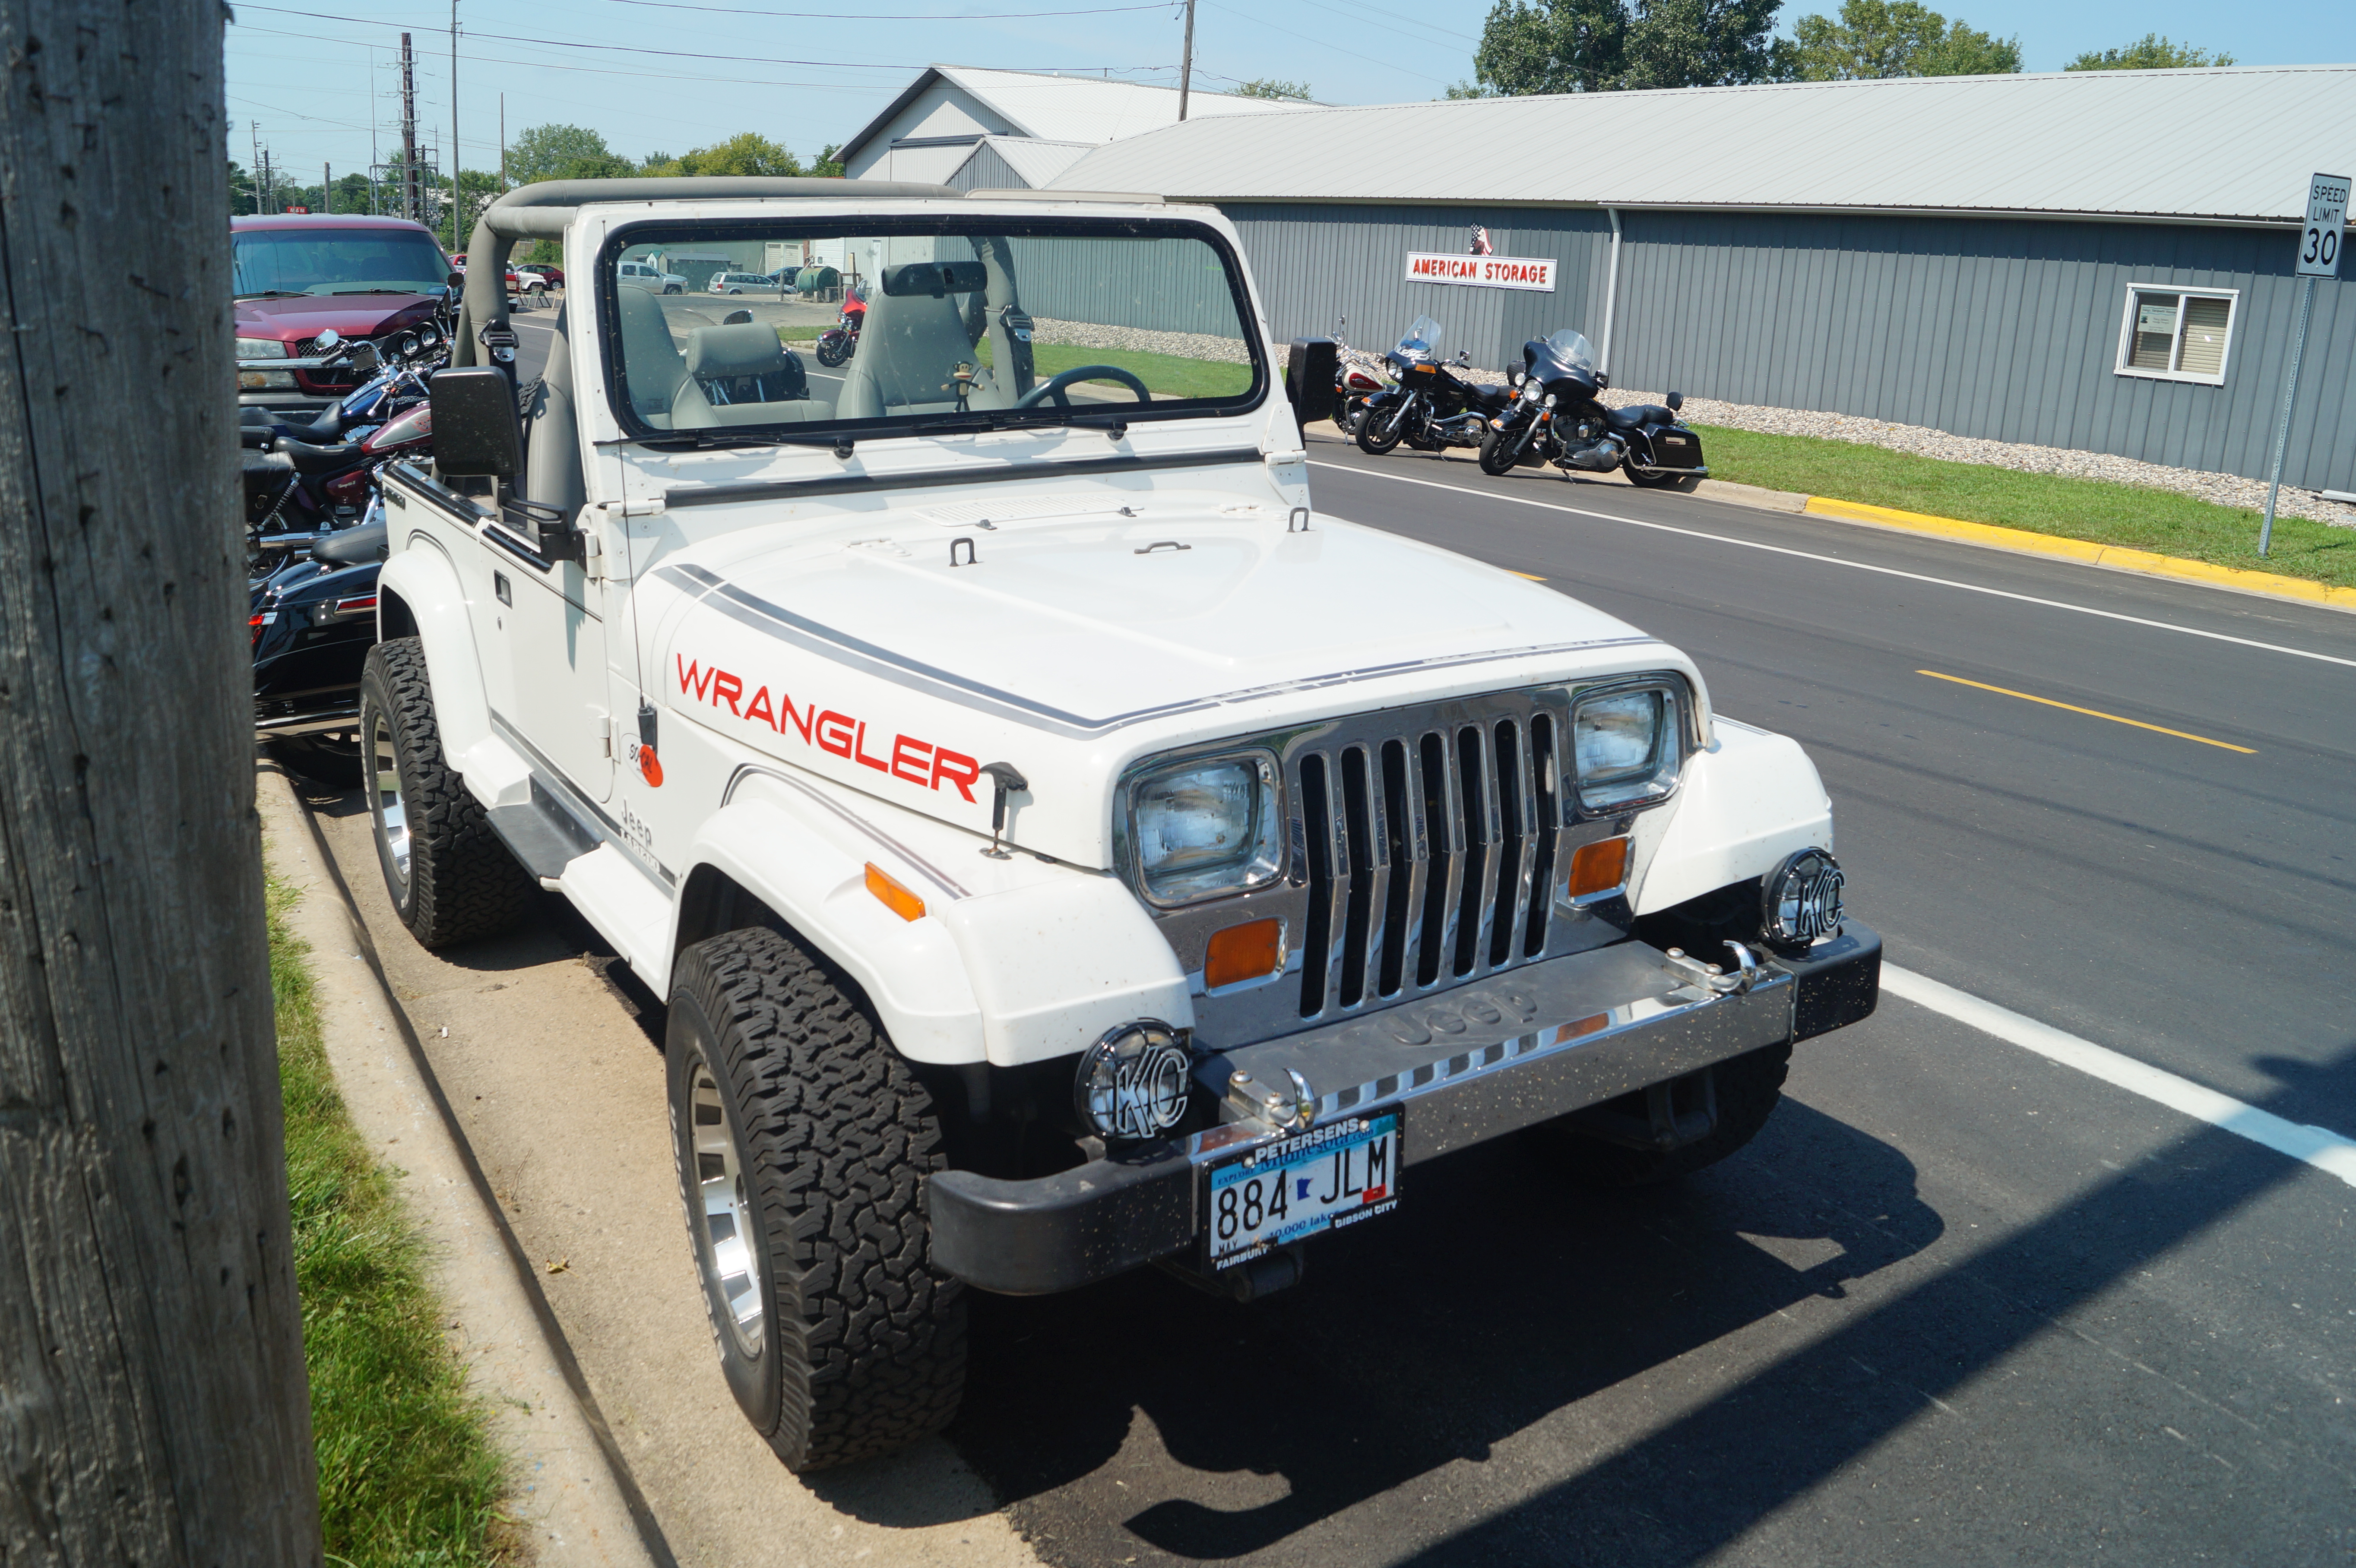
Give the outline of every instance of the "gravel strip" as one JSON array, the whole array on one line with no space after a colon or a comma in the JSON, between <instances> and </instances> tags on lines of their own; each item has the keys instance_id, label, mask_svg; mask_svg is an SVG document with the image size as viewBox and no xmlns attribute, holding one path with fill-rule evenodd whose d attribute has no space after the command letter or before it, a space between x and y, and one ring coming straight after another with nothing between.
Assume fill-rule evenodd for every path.
<instances>
[{"instance_id":1,"label":"gravel strip","mask_svg":"<svg viewBox=\"0 0 2356 1568\"><path fill-rule=\"evenodd\" d=\"M1150 352L1204 361L1248 364L1251 358L1247 343L1239 337L1121 327L1033 317L1033 341L1048 345Z\"/></svg>"},{"instance_id":2,"label":"gravel strip","mask_svg":"<svg viewBox=\"0 0 2356 1568\"><path fill-rule=\"evenodd\" d=\"M2106 453L1962 437L1933 429L1843 414L1738 404L1689 396L1682 406L1681 418L1691 423L1860 443L1942 460L2154 487L2216 504L2263 511L2268 486L2263 482L2233 475L2164 466ZM2318 492L2284 485L2280 493L2276 512L2341 528L2356 528L2356 507L2325 500ZM1612 388L1602 397L1612 406L1660 401L1660 394Z\"/></svg>"}]
</instances>

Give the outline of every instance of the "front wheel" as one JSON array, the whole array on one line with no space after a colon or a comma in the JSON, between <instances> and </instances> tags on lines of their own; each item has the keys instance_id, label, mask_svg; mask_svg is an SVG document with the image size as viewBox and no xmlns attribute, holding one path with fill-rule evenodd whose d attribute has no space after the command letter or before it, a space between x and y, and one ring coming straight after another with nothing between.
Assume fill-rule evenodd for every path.
<instances>
[{"instance_id":1,"label":"front wheel","mask_svg":"<svg viewBox=\"0 0 2356 1568\"><path fill-rule=\"evenodd\" d=\"M1380 455L1392 452L1400 443L1406 411L1404 403L1393 403L1377 408L1368 405L1361 415L1356 433L1356 441L1361 449L1370 454Z\"/></svg>"},{"instance_id":2,"label":"front wheel","mask_svg":"<svg viewBox=\"0 0 2356 1568\"><path fill-rule=\"evenodd\" d=\"M1516 465L1515 452L1518 437L1511 432L1500 432L1493 428L1485 433L1480 445L1479 464L1483 472L1493 476L1505 476Z\"/></svg>"},{"instance_id":3,"label":"front wheel","mask_svg":"<svg viewBox=\"0 0 2356 1568\"><path fill-rule=\"evenodd\" d=\"M665 285L661 293L667 295L679 294L683 292L681 285Z\"/></svg>"},{"instance_id":4,"label":"front wheel","mask_svg":"<svg viewBox=\"0 0 2356 1568\"><path fill-rule=\"evenodd\" d=\"M511 927L526 910L536 887L491 828L487 813L444 755L422 642L412 636L380 643L370 649L362 669L359 722L361 761L380 863L395 912L423 946L434 949L497 934Z\"/></svg>"},{"instance_id":5,"label":"front wheel","mask_svg":"<svg viewBox=\"0 0 2356 1568\"><path fill-rule=\"evenodd\" d=\"M767 928L729 933L691 947L678 962L669 1001L665 1051L675 1152L691 1246L724 1376L744 1413L790 1469L805 1473L891 1453L942 1428L955 1416L963 1392L967 1319L961 1283L932 1266L922 1179L947 1168L941 1129L929 1095L860 1000L797 943Z\"/></svg>"}]
</instances>

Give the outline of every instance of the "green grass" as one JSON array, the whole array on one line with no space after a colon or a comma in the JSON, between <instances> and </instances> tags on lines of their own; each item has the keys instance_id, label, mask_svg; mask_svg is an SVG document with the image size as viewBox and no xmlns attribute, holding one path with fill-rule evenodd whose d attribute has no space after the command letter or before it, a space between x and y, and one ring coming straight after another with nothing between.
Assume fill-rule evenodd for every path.
<instances>
[{"instance_id":1,"label":"green grass","mask_svg":"<svg viewBox=\"0 0 2356 1568\"><path fill-rule=\"evenodd\" d=\"M2356 530L2277 515L2269 557L2255 553L2262 516L2254 510L2223 507L2155 488L1943 461L1861 443L1700 426L1711 476L1738 483L1957 518L2344 585L2356 585Z\"/></svg>"},{"instance_id":2,"label":"green grass","mask_svg":"<svg viewBox=\"0 0 2356 1568\"><path fill-rule=\"evenodd\" d=\"M365 1568L468 1568L510 1562L515 1531L497 1513L507 1490L505 1462L490 1439L482 1409L467 1390L464 1368L442 1339L443 1314L425 1280L421 1244L387 1172L377 1165L346 1113L327 1063L305 946L284 924L297 892L273 877L269 883L269 942L276 1017L297 1281L303 1313L324 1538L328 1561Z\"/></svg>"},{"instance_id":3,"label":"green grass","mask_svg":"<svg viewBox=\"0 0 2356 1568\"><path fill-rule=\"evenodd\" d=\"M1063 371L1087 365L1111 365L1128 370L1141 379L1155 397L1174 400L1232 398L1248 389L1252 371L1249 364L1228 364L1150 351L1094 348L1040 344L1033 346L1033 369L1041 382ZM819 329L780 325L780 339L798 351L813 353ZM976 347L976 364L987 367L992 363L991 342L986 337ZM1108 390L1125 390L1121 383L1108 380L1087 383ZM811 333L807 338L790 335L805 329Z\"/></svg>"}]
</instances>

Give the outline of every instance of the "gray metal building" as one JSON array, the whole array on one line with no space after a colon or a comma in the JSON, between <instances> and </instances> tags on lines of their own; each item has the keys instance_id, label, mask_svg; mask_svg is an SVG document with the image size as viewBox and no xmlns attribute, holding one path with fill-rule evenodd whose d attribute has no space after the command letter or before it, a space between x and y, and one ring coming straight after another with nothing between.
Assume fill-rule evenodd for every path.
<instances>
[{"instance_id":1,"label":"gray metal building","mask_svg":"<svg viewBox=\"0 0 2356 1568\"><path fill-rule=\"evenodd\" d=\"M2263 476L2268 468L2298 302L2293 255L2310 174L2356 171L2356 66L1936 79L1439 102L1193 122L1110 143L1073 162L1051 187L1150 192L1216 205L1239 225L1279 340L1348 324L1354 346L1381 348L1417 313L1431 314L1484 367L1516 361L1523 340L1568 325L1589 334L1618 385L1927 425L1963 435L2104 452L2171 465ZM2284 477L2308 488L2356 489L2356 281L2319 283ZM1497 256L1552 261L1550 290L1409 281L1410 252L1465 253L1477 225Z\"/></svg>"}]
</instances>

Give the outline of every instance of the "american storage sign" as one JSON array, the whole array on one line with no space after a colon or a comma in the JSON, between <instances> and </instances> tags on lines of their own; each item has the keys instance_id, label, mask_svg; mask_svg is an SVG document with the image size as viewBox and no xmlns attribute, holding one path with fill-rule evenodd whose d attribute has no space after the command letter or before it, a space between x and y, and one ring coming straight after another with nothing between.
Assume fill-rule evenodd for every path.
<instances>
[{"instance_id":1,"label":"american storage sign","mask_svg":"<svg viewBox=\"0 0 2356 1568\"><path fill-rule=\"evenodd\" d=\"M1557 261L1553 259L1515 258L1502 256L1411 252L1406 257L1406 281L1554 293Z\"/></svg>"}]
</instances>

